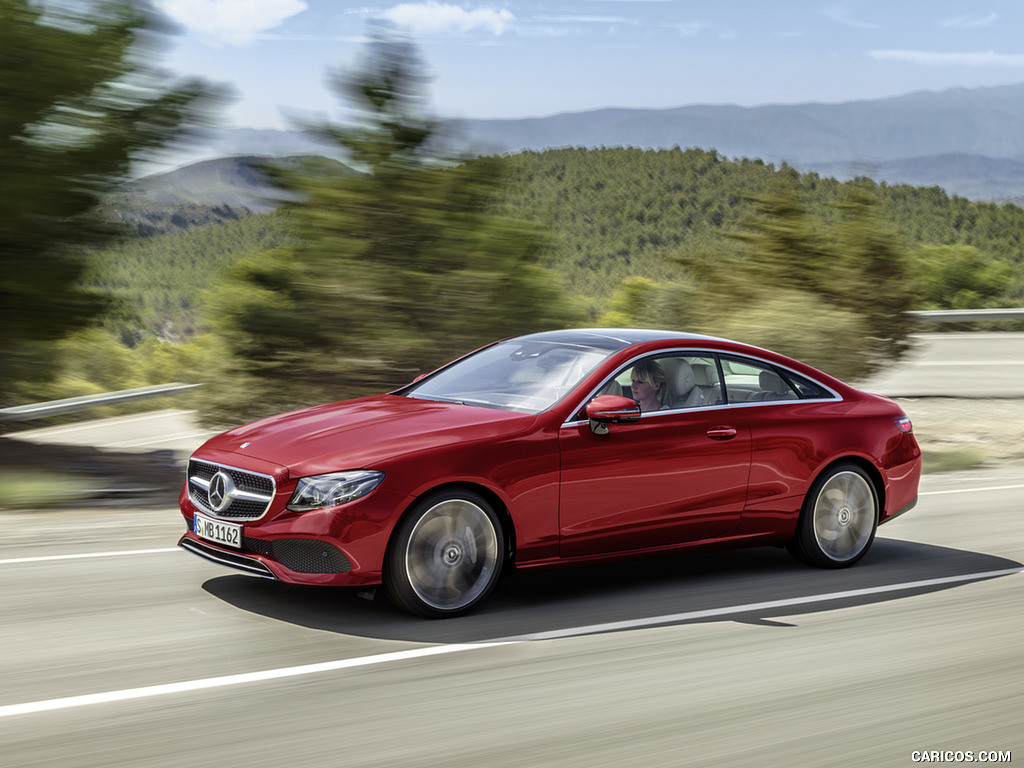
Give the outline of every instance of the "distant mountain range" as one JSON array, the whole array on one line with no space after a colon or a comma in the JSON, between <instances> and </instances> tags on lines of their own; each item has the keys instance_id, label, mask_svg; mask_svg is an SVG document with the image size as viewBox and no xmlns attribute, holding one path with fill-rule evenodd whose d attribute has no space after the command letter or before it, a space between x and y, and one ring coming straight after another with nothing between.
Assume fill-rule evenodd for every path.
<instances>
[{"instance_id":1,"label":"distant mountain range","mask_svg":"<svg viewBox=\"0 0 1024 768\"><path fill-rule=\"evenodd\" d=\"M843 179L866 176L892 184L941 187L949 193L973 199L1024 202L1024 85L914 93L886 99L830 104L816 103L754 107L722 106L688 106L665 110L607 109L524 119L456 121L452 125L464 147L478 153L505 153L566 147L712 148L727 158L749 157ZM248 129L222 129L175 159L180 165L229 156L242 156L229 163L202 163L167 174L146 177L131 184L130 194L143 196L152 213L177 207L220 205L228 217L244 210L267 210L275 204L266 199L270 190L255 168L265 158L302 155L341 156L306 132Z\"/></svg>"},{"instance_id":2,"label":"distant mountain range","mask_svg":"<svg viewBox=\"0 0 1024 768\"><path fill-rule=\"evenodd\" d=\"M1024 201L1024 86L1020 85L918 93L885 99L831 104L816 103L754 107L720 106L689 106L663 110L608 109L520 120L469 120L458 123L464 136L479 151L511 152L561 146L697 147L717 150L722 156L755 158L843 179L861 175L894 184L904 183L919 186L941 186L949 193L975 199Z\"/></svg>"},{"instance_id":3,"label":"distant mountain range","mask_svg":"<svg viewBox=\"0 0 1024 768\"><path fill-rule=\"evenodd\" d=\"M841 162L882 162L924 156L959 154L1024 160L1024 84L1015 86L923 92L879 100L829 104L815 103L753 107L723 106L690 106L661 110L609 109L524 120L467 120L461 124L468 135L479 144L507 151L555 146L580 146L697 147L716 150L728 157L760 158L768 162L807 166Z\"/></svg>"},{"instance_id":4,"label":"distant mountain range","mask_svg":"<svg viewBox=\"0 0 1024 768\"><path fill-rule=\"evenodd\" d=\"M251 214L271 211L289 197L271 182L264 167L270 163L279 167L294 167L302 164L309 170L342 175L353 173L351 169L336 160L308 155L281 157L270 157L259 155L236 155L202 161L167 172L146 176L126 184L121 191L104 202L107 215L121 222L142 236L180 231L202 225L238 219Z\"/></svg>"},{"instance_id":5,"label":"distant mountain range","mask_svg":"<svg viewBox=\"0 0 1024 768\"><path fill-rule=\"evenodd\" d=\"M904 184L919 187L941 187L950 194L976 200L1024 203L1024 161L995 158L957 153L886 161L878 163L822 163L804 167L825 176L845 180L858 176L865 176L891 185Z\"/></svg>"}]
</instances>

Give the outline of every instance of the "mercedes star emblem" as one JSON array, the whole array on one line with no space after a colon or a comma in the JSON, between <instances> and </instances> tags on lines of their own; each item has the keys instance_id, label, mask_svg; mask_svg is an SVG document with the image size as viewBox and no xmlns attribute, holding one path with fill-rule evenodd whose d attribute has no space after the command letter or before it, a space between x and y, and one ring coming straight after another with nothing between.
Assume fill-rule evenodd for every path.
<instances>
[{"instance_id":1,"label":"mercedes star emblem","mask_svg":"<svg viewBox=\"0 0 1024 768\"><path fill-rule=\"evenodd\" d=\"M230 476L223 472L218 471L211 479L208 491L208 495L211 509L216 512L220 512L228 507L232 501L232 496L235 488Z\"/></svg>"}]
</instances>

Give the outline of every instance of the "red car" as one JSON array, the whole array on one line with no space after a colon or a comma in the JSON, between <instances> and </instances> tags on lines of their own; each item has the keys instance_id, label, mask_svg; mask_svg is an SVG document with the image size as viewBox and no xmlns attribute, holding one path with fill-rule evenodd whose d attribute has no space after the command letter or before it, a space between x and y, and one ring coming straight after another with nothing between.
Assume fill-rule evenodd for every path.
<instances>
[{"instance_id":1,"label":"red car","mask_svg":"<svg viewBox=\"0 0 1024 768\"><path fill-rule=\"evenodd\" d=\"M878 526L915 506L922 458L907 415L890 399L857 390L807 365L769 351L714 337L645 330L592 329L538 333L493 343L392 392L266 418L213 437L191 456L179 504L189 528L178 544L192 553L251 574L298 584L341 586L383 585L396 604L426 617L462 614L484 600L505 568L539 568L642 556L705 546L787 545L796 558L828 568L851 566L867 553Z\"/></svg>"}]
</instances>

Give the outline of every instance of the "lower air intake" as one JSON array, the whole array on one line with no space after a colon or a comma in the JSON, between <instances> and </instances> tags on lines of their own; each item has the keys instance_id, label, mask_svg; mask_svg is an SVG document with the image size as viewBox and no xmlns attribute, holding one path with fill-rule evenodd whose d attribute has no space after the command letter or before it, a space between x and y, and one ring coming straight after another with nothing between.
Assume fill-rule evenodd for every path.
<instances>
[{"instance_id":1,"label":"lower air intake","mask_svg":"<svg viewBox=\"0 0 1024 768\"><path fill-rule=\"evenodd\" d=\"M272 558L288 569L298 573L325 574L339 574L351 572L351 564L343 553L331 545L319 541L307 539L281 539L270 541L244 537L243 548Z\"/></svg>"}]
</instances>

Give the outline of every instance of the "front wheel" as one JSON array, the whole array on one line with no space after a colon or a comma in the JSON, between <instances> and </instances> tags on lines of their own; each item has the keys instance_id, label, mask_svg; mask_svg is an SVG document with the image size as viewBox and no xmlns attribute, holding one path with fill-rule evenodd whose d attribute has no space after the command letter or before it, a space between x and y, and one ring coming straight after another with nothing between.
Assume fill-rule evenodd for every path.
<instances>
[{"instance_id":1,"label":"front wheel","mask_svg":"<svg viewBox=\"0 0 1024 768\"><path fill-rule=\"evenodd\" d=\"M788 549L798 558L817 567L838 568L854 565L867 553L875 535L879 514L878 496L874 484L864 470L852 463L843 463L830 468L814 482L804 502L796 533Z\"/></svg>"},{"instance_id":2,"label":"front wheel","mask_svg":"<svg viewBox=\"0 0 1024 768\"><path fill-rule=\"evenodd\" d=\"M400 523L388 554L385 576L385 585L389 595L398 605L416 614L432 618L451 617L467 612L486 597L500 576L504 550L504 535L498 518L488 502L472 491L464 490L431 495L422 499Z\"/></svg>"}]
</instances>

